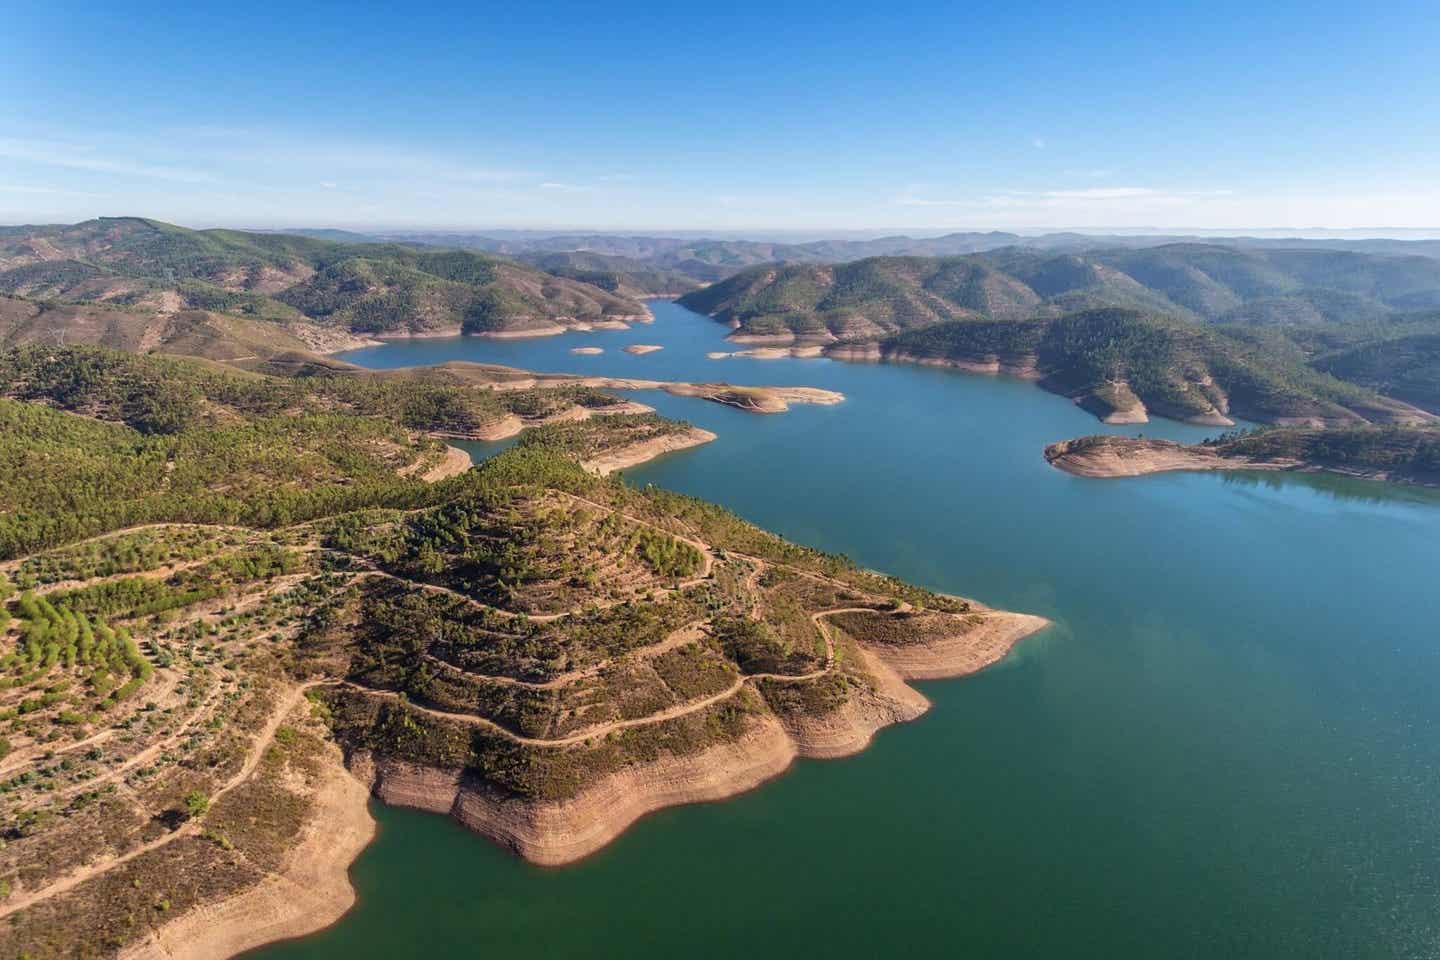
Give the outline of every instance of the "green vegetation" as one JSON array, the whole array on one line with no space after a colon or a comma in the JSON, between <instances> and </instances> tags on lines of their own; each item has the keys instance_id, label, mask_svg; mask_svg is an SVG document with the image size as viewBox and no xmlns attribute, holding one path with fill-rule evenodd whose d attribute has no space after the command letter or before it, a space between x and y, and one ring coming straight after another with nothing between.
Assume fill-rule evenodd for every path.
<instances>
[{"instance_id":1,"label":"green vegetation","mask_svg":"<svg viewBox=\"0 0 1440 960\"><path fill-rule=\"evenodd\" d=\"M585 421L571 421L551 423L525 432L517 443L521 447L535 449L542 448L564 453L582 461L593 460L610 450L686 432L693 429L690 424L665 418L652 414L616 415L593 417Z\"/></svg>"},{"instance_id":2,"label":"green vegetation","mask_svg":"<svg viewBox=\"0 0 1440 960\"><path fill-rule=\"evenodd\" d=\"M521 255L520 259L554 275L586 283L613 293L635 298L684 294L699 287L696 280L678 270L657 266L633 258L578 251L540 252Z\"/></svg>"},{"instance_id":3,"label":"green vegetation","mask_svg":"<svg viewBox=\"0 0 1440 960\"><path fill-rule=\"evenodd\" d=\"M1295 461L1323 468L1348 471L1383 473L1397 478L1429 483L1440 483L1440 429L1409 427L1354 426L1339 429L1269 428L1224 436L1204 442L1204 446L1226 456L1236 456L1262 461Z\"/></svg>"},{"instance_id":4,"label":"green vegetation","mask_svg":"<svg viewBox=\"0 0 1440 960\"><path fill-rule=\"evenodd\" d=\"M287 325L303 320L357 334L463 329L467 332L506 330L561 319L596 319L643 314L643 307L628 295L475 252L383 243L357 244L310 237L217 230L197 231L142 218L102 218L70 226L29 228L0 235L0 293L83 304L102 300L150 319L157 311L172 312L176 301L185 308ZM45 257L36 258L37 244L45 247ZM245 340L246 331L236 330L232 337Z\"/></svg>"},{"instance_id":5,"label":"green vegetation","mask_svg":"<svg viewBox=\"0 0 1440 960\"><path fill-rule=\"evenodd\" d=\"M1428 333L1382 340L1345 350L1319 359L1313 364L1320 370L1346 380L1357 383L1435 413L1440 413L1440 333Z\"/></svg>"},{"instance_id":6,"label":"green vegetation","mask_svg":"<svg viewBox=\"0 0 1440 960\"><path fill-rule=\"evenodd\" d=\"M1105 306L1163 313L1181 320L1269 325L1367 321L1440 303L1440 261L1422 257L1389 257L1321 250L1260 250L1184 242L1140 249L1051 253L1013 247L956 257L877 257L834 266L805 263L756 265L681 299L683 304L726 321L738 321L744 333L832 334L842 339L866 339L955 319L1017 319L1058 315Z\"/></svg>"},{"instance_id":7,"label":"green vegetation","mask_svg":"<svg viewBox=\"0 0 1440 960\"><path fill-rule=\"evenodd\" d=\"M1432 342L1440 323L1434 314L1416 313L1440 302L1440 261L1422 257L1383 256L1330 250L1260 249L1180 242L1138 249L1094 249L1062 254L1013 247L956 257L878 257L844 264L788 263L756 265L680 299L684 305L737 325L737 334L849 342L878 342L884 355L1040 367L1048 386L1079 399L1102 417L1142 405L1166 416L1217 421L1229 406L1241 417L1266 421L1409 422L1417 413L1372 392L1424 407L1440 398Z\"/></svg>"},{"instance_id":8,"label":"green vegetation","mask_svg":"<svg viewBox=\"0 0 1440 960\"><path fill-rule=\"evenodd\" d=\"M439 448L420 431L474 428L502 415L538 420L576 405L602 410L617 400L588 390L491 391L471 369L372 376L320 365L310 377L277 378L189 360L135 356L87 347L32 346L0 352L0 718L0 882L39 898L7 918L7 945L55 957L104 955L146 936L153 925L232 895L285 868L289 851L315 819L320 786L337 773L334 740L348 753L463 770L467 782L516 801L569 800L609 774L734 744L764 726L798 737L858 698L861 717L890 715L850 637L820 630L815 618L839 606L878 610L921 605L954 635L969 629L968 604L856 568L850 561L790 544L704 502L589 474L581 464L614 449L688 428L657 417L598 417L541 428L464 474L430 485L406 477ZM63 879L88 866L95 876L63 890Z\"/></svg>"},{"instance_id":9,"label":"green vegetation","mask_svg":"<svg viewBox=\"0 0 1440 960\"><path fill-rule=\"evenodd\" d=\"M872 339L893 332L956 319L988 317L1019 319L1031 313L1040 298L1020 283L978 261L967 258L878 258L833 266L787 264L756 267L681 298L681 304L740 326L736 333L755 335L793 334L811 338Z\"/></svg>"},{"instance_id":10,"label":"green vegetation","mask_svg":"<svg viewBox=\"0 0 1440 960\"><path fill-rule=\"evenodd\" d=\"M883 341L885 354L969 361L996 360L1033 363L1046 377L1045 386L1076 397L1101 416L1134 403L1135 398L1152 412L1179 419L1212 417L1225 412L1252 420L1310 419L1328 422L1404 420L1418 415L1367 390L1317 371L1281 348L1261 349L1221 327L1208 327L1126 309L1108 308L1067 315L1056 319L1012 323L959 321L901 334Z\"/></svg>"}]
</instances>

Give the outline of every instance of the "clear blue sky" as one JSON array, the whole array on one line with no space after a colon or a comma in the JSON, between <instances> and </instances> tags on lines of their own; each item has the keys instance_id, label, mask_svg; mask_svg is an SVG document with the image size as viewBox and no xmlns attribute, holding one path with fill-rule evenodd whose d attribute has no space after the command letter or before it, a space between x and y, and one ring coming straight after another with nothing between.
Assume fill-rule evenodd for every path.
<instances>
[{"instance_id":1,"label":"clear blue sky","mask_svg":"<svg viewBox=\"0 0 1440 960\"><path fill-rule=\"evenodd\" d=\"M0 1L0 222L70 221L100 214L141 214L189 224L769 230L1105 227L1440 227L1440 11L1435 2L1183 3L726 3L705 7L668 3L412 3L399 10L356 4L203 4L157 13L158 4Z\"/></svg>"}]
</instances>

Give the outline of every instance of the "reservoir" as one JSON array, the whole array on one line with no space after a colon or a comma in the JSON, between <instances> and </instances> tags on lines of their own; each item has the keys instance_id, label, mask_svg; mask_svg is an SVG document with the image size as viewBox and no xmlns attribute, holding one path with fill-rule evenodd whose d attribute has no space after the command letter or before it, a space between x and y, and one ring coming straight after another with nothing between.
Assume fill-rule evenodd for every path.
<instances>
[{"instance_id":1,"label":"reservoir","mask_svg":"<svg viewBox=\"0 0 1440 960\"><path fill-rule=\"evenodd\" d=\"M719 440L627 471L626 478L708 498L777 533L912 581L1056 621L996 667L968 679L918 684L935 707L916 722L881 730L868 752L838 761L801 761L780 779L727 802L667 810L642 820L599 854L565 869L533 868L442 817L374 805L381 832L352 868L360 903L330 930L248 955L269 960L435 957L1162 957L1429 958L1440 952L1440 494L1321 475L1173 474L1118 480L1077 478L1048 467L1041 452L1049 442L1103 430L1195 441L1215 430L1170 422L1107 428L1067 401L1026 382L913 366L705 357L729 349L723 326L667 301L653 301L654 324L520 341L416 340L355 351L341 358L375 368L465 359L537 370L654 379L825 387L846 394L845 403L764 416L650 390L632 397L718 434ZM626 344L661 344L663 351L633 356Z\"/></svg>"}]
</instances>

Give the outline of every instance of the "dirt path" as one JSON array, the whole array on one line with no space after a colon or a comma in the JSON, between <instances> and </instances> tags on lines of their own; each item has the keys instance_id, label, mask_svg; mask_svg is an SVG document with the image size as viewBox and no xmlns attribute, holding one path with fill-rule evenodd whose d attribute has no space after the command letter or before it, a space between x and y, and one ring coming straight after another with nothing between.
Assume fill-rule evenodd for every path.
<instances>
[{"instance_id":1,"label":"dirt path","mask_svg":"<svg viewBox=\"0 0 1440 960\"><path fill-rule=\"evenodd\" d=\"M62 591L85 588L128 579L145 579L156 580L165 579L175 574L201 566L212 561L226 552L226 548L221 548L214 553L200 558L173 564L168 564L147 570L129 571L86 579L58 581L35 588L32 592L37 596L47 596Z\"/></svg>"},{"instance_id":2,"label":"dirt path","mask_svg":"<svg viewBox=\"0 0 1440 960\"><path fill-rule=\"evenodd\" d=\"M140 767L158 758L165 752L185 739L191 726L214 706L220 695L218 688L211 691L199 706L175 728L175 732L154 743L125 760L123 764L89 780L85 780L55 792L53 796L58 800L75 794L92 790L97 786L119 780Z\"/></svg>"},{"instance_id":3,"label":"dirt path","mask_svg":"<svg viewBox=\"0 0 1440 960\"><path fill-rule=\"evenodd\" d=\"M62 894L137 857L163 847L180 838L202 833L203 820L192 819L174 831L102 863L86 865L67 876L35 891L21 892L0 904L0 920L40 902ZM209 798L212 804L248 779L258 766L280 726L300 702L307 690L330 681L310 681L292 689L272 713L256 740L240 770Z\"/></svg>"},{"instance_id":4,"label":"dirt path","mask_svg":"<svg viewBox=\"0 0 1440 960\"><path fill-rule=\"evenodd\" d=\"M472 673L426 652L422 658L447 672L459 673L468 679L535 690L555 689L598 675L614 660L608 659L584 668L565 672L543 682L528 681L506 676ZM614 659L634 658L650 659L700 639L704 636L703 621L695 621L673 631L658 643L635 648Z\"/></svg>"},{"instance_id":5,"label":"dirt path","mask_svg":"<svg viewBox=\"0 0 1440 960\"><path fill-rule=\"evenodd\" d=\"M578 744L625 729L665 722L703 710L733 696L748 682L763 680L783 682L799 682L817 679L832 671L836 660L833 640L822 619L832 614L851 612L876 612L870 607L846 607L817 612L810 615L825 643L827 651L826 664L819 669L803 674L754 673L740 676L725 690L639 718L608 722L559 739L538 739L517 734L487 718L472 714L450 712L417 704L395 691L379 690L344 680L336 684L369 696L405 702L409 708L437 718L485 728L521 745L537 747L560 747Z\"/></svg>"},{"instance_id":6,"label":"dirt path","mask_svg":"<svg viewBox=\"0 0 1440 960\"><path fill-rule=\"evenodd\" d=\"M17 748L0 763L0 777L41 758L42 753L53 751L55 759L63 758L77 751L114 737L124 731L115 726L109 726L85 738L57 747L50 743L34 743ZM147 696L162 702L176 691L182 678L176 674L162 674L157 689L147 690Z\"/></svg>"},{"instance_id":7,"label":"dirt path","mask_svg":"<svg viewBox=\"0 0 1440 960\"><path fill-rule=\"evenodd\" d=\"M180 522L156 522L112 530L89 537L56 545L21 556L0 564L0 571L11 571L31 557L73 548L128 534L157 529L183 529L229 531L244 533L248 536L260 532L254 528L223 524L190 523Z\"/></svg>"}]
</instances>

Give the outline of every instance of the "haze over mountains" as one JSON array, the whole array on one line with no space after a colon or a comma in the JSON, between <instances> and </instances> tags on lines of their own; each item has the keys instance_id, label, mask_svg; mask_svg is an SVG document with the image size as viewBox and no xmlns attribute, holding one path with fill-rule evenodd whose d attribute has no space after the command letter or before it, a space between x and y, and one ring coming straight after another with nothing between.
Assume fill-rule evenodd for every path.
<instances>
[{"instance_id":1,"label":"haze over mountains","mask_svg":"<svg viewBox=\"0 0 1440 960\"><path fill-rule=\"evenodd\" d=\"M641 298L666 295L733 327L732 340L772 347L796 344L847 359L915 359L1032 376L1109 420L1143 420L1148 413L1225 424L1233 415L1273 423L1425 422L1440 406L1440 261L1438 241L1233 239L1205 242L1149 236L1095 237L1073 234L962 233L930 238L829 239L796 244L744 240L607 235L471 234L362 235L326 229L304 235L189 229L142 218L102 218L74 225L0 228L0 312L0 343L89 342L137 352L182 353L229 361L341 350L377 337L454 335L527 336L649 319Z\"/></svg>"},{"instance_id":2,"label":"haze over mountains","mask_svg":"<svg viewBox=\"0 0 1440 960\"><path fill-rule=\"evenodd\" d=\"M99 302L167 315L190 309L239 314L280 323L306 336L509 332L644 316L644 307L633 299L517 263L474 252L391 244L343 244L319 238L222 230L195 231L143 218L102 218L70 226L22 227L0 229L0 293L65 302Z\"/></svg>"},{"instance_id":3,"label":"haze over mountains","mask_svg":"<svg viewBox=\"0 0 1440 960\"><path fill-rule=\"evenodd\" d=\"M981 252L1008 247L1061 251L1103 248L1140 248L1182 243L1195 243L1244 248L1338 250L1387 255L1440 257L1440 238L1400 239L1359 235L1338 237L1216 236L1178 233L1108 234L1061 232L1027 235L1003 231L956 232L934 237L893 236L859 239L836 237L799 242L697 236L692 233L641 235L601 232L490 231L486 232L419 231L368 234L329 229L301 230L294 233L345 242L402 242L471 249L524 258L546 253L579 251L599 255L623 257L675 270L705 283L722 278L740 267L778 261L809 263L843 262L875 256L946 256Z\"/></svg>"}]
</instances>

